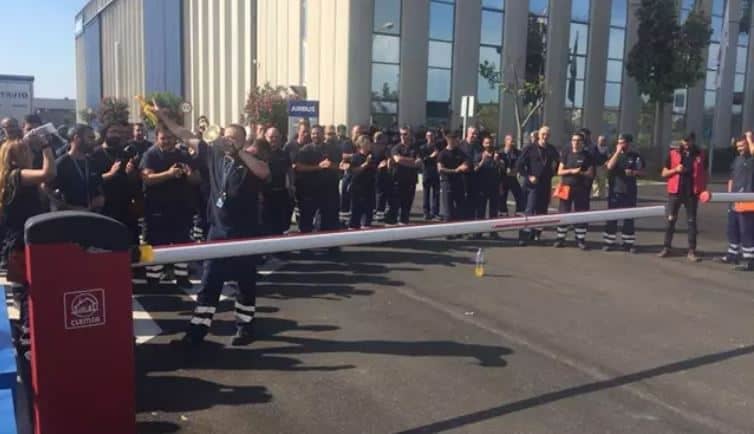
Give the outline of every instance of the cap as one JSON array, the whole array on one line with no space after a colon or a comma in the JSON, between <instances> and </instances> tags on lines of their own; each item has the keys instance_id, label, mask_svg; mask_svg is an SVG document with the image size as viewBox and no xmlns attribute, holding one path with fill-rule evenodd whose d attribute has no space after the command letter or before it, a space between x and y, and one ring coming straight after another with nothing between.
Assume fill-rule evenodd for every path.
<instances>
[{"instance_id":1,"label":"cap","mask_svg":"<svg viewBox=\"0 0 754 434\"><path fill-rule=\"evenodd\" d=\"M633 141L633 137L632 134L627 133L623 133L618 136L618 140L623 140L628 142L632 142Z\"/></svg>"}]
</instances>

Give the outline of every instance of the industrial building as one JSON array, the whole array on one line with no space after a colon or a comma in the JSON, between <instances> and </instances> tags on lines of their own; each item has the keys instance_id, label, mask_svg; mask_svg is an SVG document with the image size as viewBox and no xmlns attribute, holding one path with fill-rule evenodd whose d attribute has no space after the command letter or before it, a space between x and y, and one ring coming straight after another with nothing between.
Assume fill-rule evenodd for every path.
<instances>
[{"instance_id":1,"label":"industrial building","mask_svg":"<svg viewBox=\"0 0 754 434\"><path fill-rule=\"evenodd\" d=\"M305 90L306 98L319 101L321 123L458 124L462 96L476 96L478 121L498 132L514 132L513 99L491 88L479 74L479 64L485 60L503 68L504 75L522 74L527 42L527 27L535 23L546 28L544 73L549 93L539 120L551 126L554 140L562 143L568 131L585 125L597 133L646 130L647 105L625 70L626 56L637 39L638 20L635 15L640 0L91 0L76 17L77 109L95 106L104 95L132 99L134 116L139 114L132 96L157 91L170 91L191 102L195 110L189 116L207 115L212 123L223 124L240 120L248 90L266 83ZM685 130L694 131L708 143L725 144L744 127L754 127L754 75L749 73L754 53L750 0L683 0L679 0L679 20L683 20L697 1L711 20L714 35L707 56L707 77L692 88L679 90L665 112L667 141Z\"/></svg>"}]
</instances>

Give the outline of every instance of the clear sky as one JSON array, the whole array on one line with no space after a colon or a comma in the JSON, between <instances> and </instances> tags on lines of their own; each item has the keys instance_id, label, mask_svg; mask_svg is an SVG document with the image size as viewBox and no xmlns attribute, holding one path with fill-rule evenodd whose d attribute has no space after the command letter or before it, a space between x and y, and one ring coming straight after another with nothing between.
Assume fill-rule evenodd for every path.
<instances>
[{"instance_id":1,"label":"clear sky","mask_svg":"<svg viewBox=\"0 0 754 434\"><path fill-rule=\"evenodd\" d=\"M35 77L34 96L48 98L75 98L75 59L74 18L77 12L86 4L86 0L0 0L2 4L2 24L0 31L4 44L0 74L30 75Z\"/></svg>"}]
</instances>

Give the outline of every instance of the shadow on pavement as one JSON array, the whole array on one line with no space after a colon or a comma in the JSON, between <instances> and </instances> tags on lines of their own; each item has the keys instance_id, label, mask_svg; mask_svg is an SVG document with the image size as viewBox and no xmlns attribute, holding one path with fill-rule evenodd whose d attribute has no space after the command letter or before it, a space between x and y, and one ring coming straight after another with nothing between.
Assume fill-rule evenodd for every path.
<instances>
[{"instance_id":1,"label":"shadow on pavement","mask_svg":"<svg viewBox=\"0 0 754 434\"><path fill-rule=\"evenodd\" d=\"M754 354L754 344L730 350L701 356L605 380L572 387L495 407L422 426L400 432L406 434L436 432L440 432L458 428L531 408L545 405L565 399L623 386L660 376L689 370L743 356Z\"/></svg>"}]
</instances>

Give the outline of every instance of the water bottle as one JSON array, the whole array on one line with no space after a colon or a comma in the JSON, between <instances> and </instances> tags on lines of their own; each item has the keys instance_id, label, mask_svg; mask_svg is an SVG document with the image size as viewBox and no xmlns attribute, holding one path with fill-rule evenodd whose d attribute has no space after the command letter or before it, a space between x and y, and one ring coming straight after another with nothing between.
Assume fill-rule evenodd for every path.
<instances>
[{"instance_id":1,"label":"water bottle","mask_svg":"<svg viewBox=\"0 0 754 434\"><path fill-rule=\"evenodd\" d=\"M475 276L479 278L483 277L484 275L484 255L483 251L480 247L476 253L475 264Z\"/></svg>"}]
</instances>

